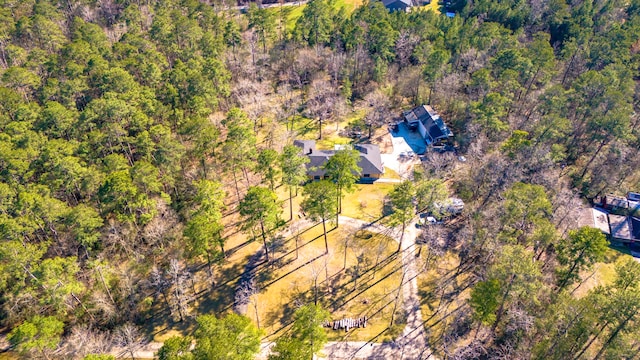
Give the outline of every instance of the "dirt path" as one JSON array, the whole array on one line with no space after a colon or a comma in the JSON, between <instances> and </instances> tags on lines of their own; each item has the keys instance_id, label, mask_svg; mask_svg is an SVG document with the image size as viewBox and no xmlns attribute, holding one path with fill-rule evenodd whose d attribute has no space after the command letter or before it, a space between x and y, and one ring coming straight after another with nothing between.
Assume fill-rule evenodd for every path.
<instances>
[{"instance_id":1,"label":"dirt path","mask_svg":"<svg viewBox=\"0 0 640 360\"><path fill-rule=\"evenodd\" d=\"M418 293L416 256L415 258L416 245L415 241L418 234L414 221L407 225L403 236L400 230L391 228L378 224L371 224L361 220L340 216L339 220L341 224L364 229L389 236L398 242L402 239L401 249L404 275L402 284L403 308L407 316L407 324L402 333L394 342L386 344L376 344L361 342L346 342L330 343L325 347L324 353L331 359L434 359L427 347L426 333L423 324Z\"/></svg>"}]
</instances>

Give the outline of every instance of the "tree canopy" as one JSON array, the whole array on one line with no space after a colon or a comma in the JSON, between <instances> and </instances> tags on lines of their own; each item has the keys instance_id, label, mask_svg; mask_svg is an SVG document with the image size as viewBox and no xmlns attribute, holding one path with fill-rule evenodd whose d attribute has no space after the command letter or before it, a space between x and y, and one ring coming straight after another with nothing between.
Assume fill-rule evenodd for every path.
<instances>
[{"instance_id":1,"label":"tree canopy","mask_svg":"<svg viewBox=\"0 0 640 360\"><path fill-rule=\"evenodd\" d=\"M428 9L389 12L380 1L357 6L339 1L313 0L296 7L220 1L4 1L0 7L0 327L21 357L100 358L117 346L132 354L162 322L170 331L189 328L204 307L219 318L233 303L237 273L253 271L257 235L268 254L286 251L305 234L297 210L324 222L338 215L362 173L358 151L337 150L322 169L313 169L295 141L318 137L318 150L368 143L380 145L385 173L375 184L357 185L361 212L345 207L348 215L370 223L387 215L406 227L415 211L437 213L448 199L463 199L466 211L423 229L414 229L425 251L417 254L419 297L428 308L429 347L438 358L487 357L553 359L579 358L618 359L638 356L637 268L598 230L584 226L583 212L606 195L640 191L640 87L637 83L640 60L640 1L447 1L439 12ZM428 103L454 135L416 159L392 157L400 151L399 134L386 132L408 109ZM318 351L322 333L303 338L284 336L277 344L281 358L307 358ZM162 357L187 358L197 355L185 350L190 339L168 340ZM298 190L315 170L325 171L327 180L309 184L298 202ZM279 261L269 261L259 279L282 275ZM289 222L280 220L281 204L285 206L288 191ZM204 352L219 345L193 338ZM286 311L265 322L281 323L292 312ZM214 349L222 352L241 344L229 337L231 345ZM368 127L368 139L358 138L361 127ZM427 146L416 134L414 148ZM254 334L249 325L237 331ZM299 306L299 297L285 299Z\"/></svg>"}]
</instances>

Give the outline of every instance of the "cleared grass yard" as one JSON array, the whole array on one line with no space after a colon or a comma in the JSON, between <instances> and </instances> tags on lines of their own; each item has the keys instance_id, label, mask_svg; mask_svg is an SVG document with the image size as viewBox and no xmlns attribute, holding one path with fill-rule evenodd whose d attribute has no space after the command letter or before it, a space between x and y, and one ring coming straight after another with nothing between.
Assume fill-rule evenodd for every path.
<instances>
[{"instance_id":1,"label":"cleared grass yard","mask_svg":"<svg viewBox=\"0 0 640 360\"><path fill-rule=\"evenodd\" d=\"M299 5L294 5L281 8L286 12L286 29L289 34L294 29L296 21L302 16L306 4ZM332 5L336 9L344 8L347 14L351 14L355 9L363 3L363 0L335 0L331 1ZM279 15L279 12L282 11L280 7L276 7L268 9L274 12L275 15Z\"/></svg>"},{"instance_id":2,"label":"cleared grass yard","mask_svg":"<svg viewBox=\"0 0 640 360\"><path fill-rule=\"evenodd\" d=\"M439 1L432 0L430 3L419 8L421 10L430 10L440 14L442 13L441 8L440 4L439 6Z\"/></svg>"},{"instance_id":3,"label":"cleared grass yard","mask_svg":"<svg viewBox=\"0 0 640 360\"><path fill-rule=\"evenodd\" d=\"M400 180L402 179L398 173L392 169L385 167L384 170L385 171L383 175L384 178L391 179L395 179Z\"/></svg>"},{"instance_id":4,"label":"cleared grass yard","mask_svg":"<svg viewBox=\"0 0 640 360\"><path fill-rule=\"evenodd\" d=\"M377 183L373 184L359 184L355 185L355 190L351 193L347 193L345 197L342 201L342 215L371 222L379 219L383 216L384 206L384 201L386 197L393 188L395 184L385 183Z\"/></svg>"},{"instance_id":5,"label":"cleared grass yard","mask_svg":"<svg viewBox=\"0 0 640 360\"><path fill-rule=\"evenodd\" d=\"M591 271L585 272L580 274L584 281L574 292L575 297L581 297L587 294L588 291L600 285L608 285L614 282L616 276L615 269L616 264L621 263L626 258L632 257L631 255L621 252L617 249L612 248L608 248L605 254L605 260L602 262L596 263ZM570 288L571 289L576 288L577 284Z\"/></svg>"},{"instance_id":6,"label":"cleared grass yard","mask_svg":"<svg viewBox=\"0 0 640 360\"><path fill-rule=\"evenodd\" d=\"M342 330L326 330L331 340L369 340L384 332L376 341L389 339L396 335L395 331L385 332L389 324L397 287L402 276L401 261L395 252L396 244L394 240L388 237L342 226L331 231L328 236L329 253L325 255L325 248L321 225L317 225L300 235L299 243L301 246L296 258L294 239L290 239L277 255L279 259L272 266L262 265L257 275L261 291L254 300L257 305L257 319L255 308L250 303L247 315L260 324L270 339L276 338L291 323L293 311L301 304L311 302L317 298L318 302L330 311L332 320L338 320L348 317L355 318L366 315L370 318L367 328L353 329L346 333ZM346 269L344 266L344 258L345 240L347 241ZM401 322L402 316L396 316ZM402 328L398 325L394 330Z\"/></svg>"},{"instance_id":7,"label":"cleared grass yard","mask_svg":"<svg viewBox=\"0 0 640 360\"><path fill-rule=\"evenodd\" d=\"M226 182L225 189L229 195L223 221L225 228L225 249L228 255L221 263L214 265L214 277L216 285L212 286L204 258L199 260L198 270L195 274L194 288L199 295L192 305L191 314L215 313L222 314L232 310L237 283L248 261L262 247L262 241L258 238L254 240L250 235L240 230L242 219L236 211L237 201L233 182ZM388 290L400 282L400 276L395 273L334 311L336 320L382 309L372 320L366 329L354 329L347 333L332 330L328 332L332 339L345 339L368 340L383 332L375 341L387 339L401 330L401 326L395 326L389 331L384 331L389 324L390 308L382 306L382 299L374 305L361 303L363 299L381 299ZM268 326L269 333L284 325L291 314L293 302L278 303L292 292L294 284L300 292L308 292L311 287L308 280L309 265L264 288L260 298L261 327ZM356 184L354 192L345 194L343 201L343 215L367 221L374 221L383 216L384 197L393 189L393 184ZM347 285L354 276L353 269L357 261L357 254L349 246L347 264L347 269L343 272L342 263L345 236L354 230L341 228L330 232L329 239L330 246L329 277L333 287L342 285L346 286L339 295L357 294ZM151 313L146 329L155 341L162 341L173 335L191 333L195 328L194 317L189 317L183 322L176 322L165 309L164 300L160 298L151 304ZM320 236L322 232L321 226L315 226L301 236L300 244L316 239L305 247L307 256L315 251L324 252L324 240ZM351 139L339 136L335 122L325 126L325 139L319 142L318 147L331 148L336 144L350 143ZM294 120L294 127L302 139L314 139L318 136L314 120L299 117ZM275 190L282 205L281 219L289 221L289 190L287 186L277 186ZM303 188L298 188L298 195L293 197L293 222L301 221L304 217L298 206L303 199ZM299 260L278 269L271 276L280 276L291 270L291 266L301 263L303 254L300 250ZM372 244L376 243L378 236L373 236L372 240L362 241L357 249L369 249L373 255ZM367 283L376 282L383 272L392 269L390 263L368 279ZM341 129L361 114L355 111L337 125ZM389 243L385 257L397 249L392 239L386 238ZM246 190L246 181L239 173L239 185L242 196ZM294 243L290 242L280 251L295 249ZM337 293L328 293L322 296L324 305L327 297L337 296ZM254 317L250 304L247 315ZM257 182L258 178L251 178L252 185ZM401 264L394 260L395 266ZM388 176L394 175L389 171Z\"/></svg>"}]
</instances>

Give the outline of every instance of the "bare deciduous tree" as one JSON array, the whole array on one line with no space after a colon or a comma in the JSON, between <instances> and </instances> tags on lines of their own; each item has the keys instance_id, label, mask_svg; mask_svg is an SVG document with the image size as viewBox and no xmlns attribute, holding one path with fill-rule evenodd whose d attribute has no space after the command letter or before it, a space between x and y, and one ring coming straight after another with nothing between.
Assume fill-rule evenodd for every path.
<instances>
[{"instance_id":1,"label":"bare deciduous tree","mask_svg":"<svg viewBox=\"0 0 640 360\"><path fill-rule=\"evenodd\" d=\"M391 103L389 98L385 93L380 90L375 90L375 91L368 93L360 104L360 106L364 108L366 112L363 119L368 128L368 138L370 139L372 135L372 129L383 125L391 121L393 114L391 110Z\"/></svg>"},{"instance_id":2,"label":"bare deciduous tree","mask_svg":"<svg viewBox=\"0 0 640 360\"><path fill-rule=\"evenodd\" d=\"M162 272L155 266L151 270L149 281L149 283L156 292L156 293L160 293L163 297L167 306L169 306L169 302L167 298L166 291L169 287L169 282L164 276Z\"/></svg>"},{"instance_id":3,"label":"bare deciduous tree","mask_svg":"<svg viewBox=\"0 0 640 360\"><path fill-rule=\"evenodd\" d=\"M451 167L457 160L455 154L451 152L439 153L433 152L429 152L425 157L426 161L422 163L424 168L428 171L435 176L439 178L444 178L446 174L445 170Z\"/></svg>"},{"instance_id":4,"label":"bare deciduous tree","mask_svg":"<svg viewBox=\"0 0 640 360\"><path fill-rule=\"evenodd\" d=\"M306 265L305 269L311 279L312 284L313 288L314 300L314 304L317 304L318 300L318 281L321 274L325 269L328 264L324 261L320 260L319 257L323 256L327 257L327 254L323 251L318 250L318 251L311 252L305 257L302 258L306 260Z\"/></svg>"},{"instance_id":5,"label":"bare deciduous tree","mask_svg":"<svg viewBox=\"0 0 640 360\"><path fill-rule=\"evenodd\" d=\"M307 111L309 115L317 120L319 133L318 139L322 139L322 125L327 121L339 115L344 105L344 100L339 94L336 87L329 82L321 78L318 78L311 83L308 94L307 107Z\"/></svg>"},{"instance_id":6,"label":"bare deciduous tree","mask_svg":"<svg viewBox=\"0 0 640 360\"><path fill-rule=\"evenodd\" d=\"M236 292L235 297L235 301L236 311L241 313L246 311L246 305L251 305L254 311L254 315L256 320L257 326L260 330L259 304L258 299L258 295L260 291L259 286L254 278L251 279L242 283Z\"/></svg>"},{"instance_id":7,"label":"bare deciduous tree","mask_svg":"<svg viewBox=\"0 0 640 360\"><path fill-rule=\"evenodd\" d=\"M108 353L111 349L112 345L112 339L109 333L103 332L93 329L88 325L77 325L72 328L69 335L64 339L58 354L66 358L82 358L88 354L92 354Z\"/></svg>"},{"instance_id":8,"label":"bare deciduous tree","mask_svg":"<svg viewBox=\"0 0 640 360\"><path fill-rule=\"evenodd\" d=\"M172 304L178 313L180 322L184 320L188 314L188 304L192 297L189 293L188 288L188 282L190 275L188 271L186 271L177 259L172 259L167 273L170 279L171 285L173 287L172 294Z\"/></svg>"},{"instance_id":9,"label":"bare deciduous tree","mask_svg":"<svg viewBox=\"0 0 640 360\"><path fill-rule=\"evenodd\" d=\"M410 64L411 57L414 51L415 47L419 42L419 37L412 33L407 30L402 30L399 35L396 41L395 48L396 57L399 67L403 68Z\"/></svg>"},{"instance_id":10,"label":"bare deciduous tree","mask_svg":"<svg viewBox=\"0 0 640 360\"><path fill-rule=\"evenodd\" d=\"M135 326L129 323L127 323L116 329L114 336L114 341L117 346L121 348L127 353L131 356L131 359L135 359L135 351L142 347L144 341L139 329Z\"/></svg>"},{"instance_id":11,"label":"bare deciduous tree","mask_svg":"<svg viewBox=\"0 0 640 360\"><path fill-rule=\"evenodd\" d=\"M168 239L175 230L179 222L178 214L162 199L157 199L156 204L157 210L160 215L155 217L145 226L142 234L149 248L165 245Z\"/></svg>"}]
</instances>

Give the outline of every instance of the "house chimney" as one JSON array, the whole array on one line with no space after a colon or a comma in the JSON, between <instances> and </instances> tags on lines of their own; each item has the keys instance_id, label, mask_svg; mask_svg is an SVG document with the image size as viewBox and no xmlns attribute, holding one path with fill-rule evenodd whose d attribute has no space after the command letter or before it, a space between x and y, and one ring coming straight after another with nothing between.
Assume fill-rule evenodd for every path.
<instances>
[{"instance_id":1,"label":"house chimney","mask_svg":"<svg viewBox=\"0 0 640 360\"><path fill-rule=\"evenodd\" d=\"M312 148L309 148L308 154L312 154L313 150Z\"/></svg>"}]
</instances>

